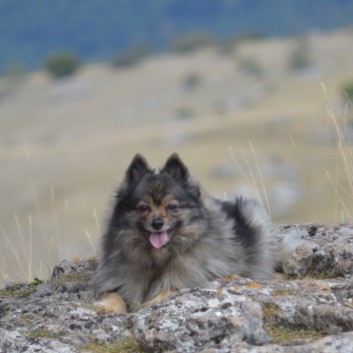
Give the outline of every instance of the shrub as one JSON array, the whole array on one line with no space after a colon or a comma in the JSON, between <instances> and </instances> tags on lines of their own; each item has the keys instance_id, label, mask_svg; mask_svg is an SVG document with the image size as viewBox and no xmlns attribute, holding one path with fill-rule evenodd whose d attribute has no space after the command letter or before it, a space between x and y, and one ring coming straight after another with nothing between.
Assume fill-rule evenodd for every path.
<instances>
[{"instance_id":1,"label":"shrub","mask_svg":"<svg viewBox=\"0 0 353 353\"><path fill-rule=\"evenodd\" d=\"M310 52L310 48L309 43L304 37L303 39L299 39L297 43L296 43L289 56L289 66L290 70L294 71L298 71L303 70L309 67L313 64Z\"/></svg>"},{"instance_id":2,"label":"shrub","mask_svg":"<svg viewBox=\"0 0 353 353\"><path fill-rule=\"evenodd\" d=\"M204 47L212 45L214 41L211 35L201 32L194 32L196 33L191 33L183 35L174 39L171 44L171 50L178 53L188 53Z\"/></svg>"},{"instance_id":3,"label":"shrub","mask_svg":"<svg viewBox=\"0 0 353 353\"><path fill-rule=\"evenodd\" d=\"M153 52L153 48L147 43L139 43L124 51L118 54L114 55L111 61L112 66L115 67L125 67L134 65L138 63Z\"/></svg>"},{"instance_id":4,"label":"shrub","mask_svg":"<svg viewBox=\"0 0 353 353\"><path fill-rule=\"evenodd\" d=\"M183 81L183 85L186 89L190 89L191 90L196 88L199 87L202 81L202 77L199 73L193 72L195 73L190 73L184 77Z\"/></svg>"},{"instance_id":5,"label":"shrub","mask_svg":"<svg viewBox=\"0 0 353 353\"><path fill-rule=\"evenodd\" d=\"M264 75L265 71L262 65L255 57L248 56L246 57L238 57L236 61L239 66L240 69L246 74L256 78L262 78Z\"/></svg>"},{"instance_id":6,"label":"shrub","mask_svg":"<svg viewBox=\"0 0 353 353\"><path fill-rule=\"evenodd\" d=\"M348 105L350 109L350 111L352 110L353 98L353 81L352 81L345 84L342 89L343 99L344 102L347 102L348 99ZM348 118L348 123L350 127L353 127L353 118L351 114L350 115Z\"/></svg>"},{"instance_id":7,"label":"shrub","mask_svg":"<svg viewBox=\"0 0 353 353\"><path fill-rule=\"evenodd\" d=\"M55 78L59 78L72 75L77 71L81 64L79 58L75 54L68 51L59 51L49 55L45 60L44 64L44 68L48 71L51 76Z\"/></svg>"},{"instance_id":8,"label":"shrub","mask_svg":"<svg viewBox=\"0 0 353 353\"><path fill-rule=\"evenodd\" d=\"M352 81L345 84L342 89L343 95L344 100L348 99L351 102L353 102L353 81Z\"/></svg>"},{"instance_id":9,"label":"shrub","mask_svg":"<svg viewBox=\"0 0 353 353\"><path fill-rule=\"evenodd\" d=\"M238 40L241 41L258 41L263 40L266 38L266 34L260 30L250 30L242 33L241 32L239 36L238 34Z\"/></svg>"},{"instance_id":10,"label":"shrub","mask_svg":"<svg viewBox=\"0 0 353 353\"><path fill-rule=\"evenodd\" d=\"M222 55L228 56L232 56L236 50L236 48L238 43L237 38L233 37L229 37L229 38L220 39L217 41L217 45L218 53Z\"/></svg>"},{"instance_id":11,"label":"shrub","mask_svg":"<svg viewBox=\"0 0 353 353\"><path fill-rule=\"evenodd\" d=\"M176 119L181 120L186 120L190 119L194 117L195 113L192 108L182 106L175 109L175 115Z\"/></svg>"}]
</instances>

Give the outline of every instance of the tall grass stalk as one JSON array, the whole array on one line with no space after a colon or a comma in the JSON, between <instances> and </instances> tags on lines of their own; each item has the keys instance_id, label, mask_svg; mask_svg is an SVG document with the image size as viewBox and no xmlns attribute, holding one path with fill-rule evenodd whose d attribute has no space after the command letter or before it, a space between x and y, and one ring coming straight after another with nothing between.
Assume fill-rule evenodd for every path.
<instances>
[{"instance_id":1,"label":"tall grass stalk","mask_svg":"<svg viewBox=\"0 0 353 353\"><path fill-rule=\"evenodd\" d=\"M8 236L6 232L2 226L0 224L0 230L6 242L6 243L10 250L23 276L26 276L27 274L26 268L21 259L18 252L13 245Z\"/></svg>"},{"instance_id":2,"label":"tall grass stalk","mask_svg":"<svg viewBox=\"0 0 353 353\"><path fill-rule=\"evenodd\" d=\"M328 180L335 192L335 194L343 210L342 209L343 214L341 214L341 221L344 222L345 220L344 214L346 214L346 216L349 220L350 218L350 213L343 198L342 197L339 189L337 186L338 183L332 179L330 172L326 169L325 168L325 173Z\"/></svg>"},{"instance_id":3,"label":"tall grass stalk","mask_svg":"<svg viewBox=\"0 0 353 353\"><path fill-rule=\"evenodd\" d=\"M28 218L28 240L26 241L19 218L16 214L14 217L17 229L19 233L21 248L17 246L11 241L4 228L0 224L0 231L6 242L7 247L9 248L17 266L20 271L16 271L16 275L19 279L22 278L30 282L33 278L33 220L31 215L29 213ZM8 274L1 272L2 277L6 280L9 278ZM5 254L0 254L4 259ZM6 259L10 255L6 254ZM22 253L20 250L22 247Z\"/></svg>"},{"instance_id":4,"label":"tall grass stalk","mask_svg":"<svg viewBox=\"0 0 353 353\"><path fill-rule=\"evenodd\" d=\"M46 244L46 247L49 248L49 239L42 221L41 212L36 184L33 182L31 186L32 188L32 193L35 209L35 214L36 222L38 225L39 230L42 235L42 238ZM27 141L25 141L23 146L27 164L29 168L30 167L32 162L32 155Z\"/></svg>"},{"instance_id":5,"label":"tall grass stalk","mask_svg":"<svg viewBox=\"0 0 353 353\"><path fill-rule=\"evenodd\" d=\"M39 203L38 195L36 186L33 182L32 187L32 191L35 208L35 216L39 229L39 230L42 235L42 239L43 239L45 243L47 248L49 248L49 238L42 221L41 212L42 212L40 208Z\"/></svg>"},{"instance_id":6,"label":"tall grass stalk","mask_svg":"<svg viewBox=\"0 0 353 353\"><path fill-rule=\"evenodd\" d=\"M101 226L99 220L98 214L96 209L93 209L93 215L96 227L97 227L98 234L100 235L102 234L101 231L102 233Z\"/></svg>"},{"instance_id":7,"label":"tall grass stalk","mask_svg":"<svg viewBox=\"0 0 353 353\"><path fill-rule=\"evenodd\" d=\"M22 249L26 249L26 244L23 229L22 231L22 226L18 215L16 214L14 215L14 219L16 226L17 230L20 240L22 248ZM28 262L28 255L26 251L25 250L24 255L26 262Z\"/></svg>"},{"instance_id":8,"label":"tall grass stalk","mask_svg":"<svg viewBox=\"0 0 353 353\"><path fill-rule=\"evenodd\" d=\"M233 150L231 146L229 146L229 152L233 162L239 170L243 177L249 185L252 191L263 208L264 206L271 218L271 209L264 181L264 179L258 160L255 148L251 141L249 143L257 173L261 185L259 186L256 180L255 174L252 165L249 160L244 151L243 152L244 161L247 166L248 171L244 170L244 169L239 162L235 157Z\"/></svg>"},{"instance_id":9,"label":"tall grass stalk","mask_svg":"<svg viewBox=\"0 0 353 353\"><path fill-rule=\"evenodd\" d=\"M0 225L0 238L4 240L0 250L0 288L4 282L13 281L32 281L34 277L43 278L50 276L50 268L59 258L59 254L61 247L60 234L60 221L57 210L57 191L52 184L49 189L49 194L46 192L49 209L45 210L51 217L51 228L49 233L43 218L43 211L35 182L32 182L30 191L33 204L31 208L34 212L30 212L25 216L21 216L16 213L13 215L14 229L14 234L9 235L4 226ZM32 165L32 158L28 144L24 142L24 147L25 163L29 169ZM87 227L83 229L87 242L96 254L96 249L95 242ZM98 215L97 210L93 209L93 217L98 233L102 233ZM69 212L69 200L66 199L64 205L65 212Z\"/></svg>"},{"instance_id":10,"label":"tall grass stalk","mask_svg":"<svg viewBox=\"0 0 353 353\"><path fill-rule=\"evenodd\" d=\"M261 185L266 205L266 207L270 217L271 219L271 209L268 197L263 175L258 160L255 148L251 141L249 143L253 156L255 163L255 164Z\"/></svg>"},{"instance_id":11,"label":"tall grass stalk","mask_svg":"<svg viewBox=\"0 0 353 353\"><path fill-rule=\"evenodd\" d=\"M49 240L48 234L46 233L42 218L42 213L38 197L37 189L34 181L31 186L31 191L33 202L34 213L28 213L26 217L26 221L22 220L16 212L13 216L16 233L13 237L9 236L4 227L0 224L0 236L4 239L4 243L0 250L1 262L1 266L0 275L4 281L12 281L16 280L25 281L32 281L34 276L38 277L43 276L43 264L53 260L53 251L58 248L59 231L55 208L55 189L52 187L50 196L56 237ZM30 167L32 163L32 159L28 143L24 142L23 147L26 166ZM38 253L37 245L45 244L45 252L37 259L34 255ZM37 239L37 235L41 235L41 239Z\"/></svg>"},{"instance_id":12,"label":"tall grass stalk","mask_svg":"<svg viewBox=\"0 0 353 353\"><path fill-rule=\"evenodd\" d=\"M55 187L52 185L51 184L50 191L51 211L52 215L55 233L55 238L52 238L52 246L54 246L58 249L60 249L61 244L60 239L60 235L58 218L55 205L56 203Z\"/></svg>"},{"instance_id":13,"label":"tall grass stalk","mask_svg":"<svg viewBox=\"0 0 353 353\"><path fill-rule=\"evenodd\" d=\"M325 85L321 80L320 84L325 96L326 102L326 111L328 115L329 119L329 123L334 133L337 145L337 148L340 159L345 172L346 178L348 184L348 188L344 187L340 182L339 184L338 179L335 183L332 178L330 173L326 170L325 173L328 179L336 194L346 216L349 221L353 221L352 216L349 211L342 196L342 191L349 199L353 200L353 150L351 146L347 142L344 134L334 111L332 103ZM348 109L348 103L346 106L344 117L344 123L348 124L347 123Z\"/></svg>"},{"instance_id":14,"label":"tall grass stalk","mask_svg":"<svg viewBox=\"0 0 353 353\"><path fill-rule=\"evenodd\" d=\"M85 234L91 246L94 253L95 255L96 253L96 247L94 242L87 228L85 228L87 227L83 228Z\"/></svg>"},{"instance_id":15,"label":"tall grass stalk","mask_svg":"<svg viewBox=\"0 0 353 353\"><path fill-rule=\"evenodd\" d=\"M32 217L29 213L28 218L28 272L27 279L29 282L32 278L32 274L33 258L33 226Z\"/></svg>"}]
</instances>

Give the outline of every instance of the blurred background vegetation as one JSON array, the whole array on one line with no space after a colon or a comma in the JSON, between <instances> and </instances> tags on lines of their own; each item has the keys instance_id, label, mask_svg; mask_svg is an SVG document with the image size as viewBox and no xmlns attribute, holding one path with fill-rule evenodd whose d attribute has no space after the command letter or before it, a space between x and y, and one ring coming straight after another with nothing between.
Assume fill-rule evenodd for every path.
<instances>
[{"instance_id":1,"label":"blurred background vegetation","mask_svg":"<svg viewBox=\"0 0 353 353\"><path fill-rule=\"evenodd\" d=\"M44 55L59 48L73 50L88 62L104 60L108 61L119 52L143 43L157 51L165 51L171 48L185 50L187 46L209 42L212 37L225 39L234 36L250 35L257 36L288 36L298 35L304 31L319 29L326 30L352 25L353 2L345 0L314 0L309 2L305 0L288 1L272 0L261 1L237 0L196 0L191 2L187 0L132 0L104 0L100 1L70 0L62 0L54 3L46 0L37 0L29 2L25 0L0 0L0 31L1 35L0 48L0 69L16 63L22 65L27 69L40 68ZM194 33L182 39L183 35Z\"/></svg>"},{"instance_id":2,"label":"blurred background vegetation","mask_svg":"<svg viewBox=\"0 0 353 353\"><path fill-rule=\"evenodd\" d=\"M0 285L6 280L30 280L35 276L48 277L54 263L63 258L94 255L112 194L134 154L139 152L145 155L152 165L162 165L170 153L177 151L194 174L212 194L226 199L238 194L259 198L275 222L287 223L304 222L332 223L353 222L353 45L353 2L343 0L297 1L201 0L102 1L64 0L57 2L0 0L0 245Z\"/></svg>"}]
</instances>

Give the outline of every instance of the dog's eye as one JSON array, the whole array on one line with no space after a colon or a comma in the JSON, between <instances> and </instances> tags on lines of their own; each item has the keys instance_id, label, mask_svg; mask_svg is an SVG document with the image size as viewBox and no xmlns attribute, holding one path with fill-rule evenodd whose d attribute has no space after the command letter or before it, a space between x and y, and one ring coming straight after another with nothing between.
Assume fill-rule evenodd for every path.
<instances>
[{"instance_id":1,"label":"dog's eye","mask_svg":"<svg viewBox=\"0 0 353 353\"><path fill-rule=\"evenodd\" d=\"M137 211L141 212L142 213L148 212L152 209L147 205L141 205L137 207Z\"/></svg>"},{"instance_id":2,"label":"dog's eye","mask_svg":"<svg viewBox=\"0 0 353 353\"><path fill-rule=\"evenodd\" d=\"M167 207L168 210L172 211L176 210L178 206L174 204L169 204Z\"/></svg>"}]
</instances>

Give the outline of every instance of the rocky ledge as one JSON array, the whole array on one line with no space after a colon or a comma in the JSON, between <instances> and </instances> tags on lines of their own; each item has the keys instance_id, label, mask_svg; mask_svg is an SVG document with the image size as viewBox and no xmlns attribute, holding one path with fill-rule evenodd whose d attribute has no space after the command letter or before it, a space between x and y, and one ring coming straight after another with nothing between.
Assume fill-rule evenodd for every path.
<instances>
[{"instance_id":1,"label":"rocky ledge","mask_svg":"<svg viewBox=\"0 0 353 353\"><path fill-rule=\"evenodd\" d=\"M88 282L95 268L95 259L62 261L54 268L51 280L44 282L38 279L29 284L9 284L0 291L0 352L168 352L198 352L202 353L231 352L284 352L312 353L319 352L353 352L353 227L346 225L325 226L311 225L278 226L283 235L297 236L305 240L288 260L287 276L280 276L272 281L258 282L239 277L225 278L210 283L207 287L181 290L155 306L143 307L136 313L120 315L105 314L94 307Z\"/></svg>"}]
</instances>

